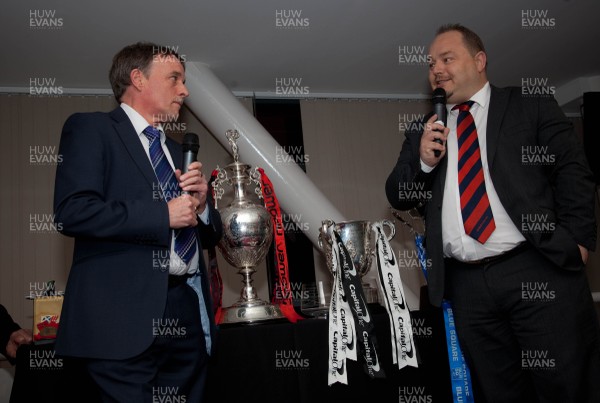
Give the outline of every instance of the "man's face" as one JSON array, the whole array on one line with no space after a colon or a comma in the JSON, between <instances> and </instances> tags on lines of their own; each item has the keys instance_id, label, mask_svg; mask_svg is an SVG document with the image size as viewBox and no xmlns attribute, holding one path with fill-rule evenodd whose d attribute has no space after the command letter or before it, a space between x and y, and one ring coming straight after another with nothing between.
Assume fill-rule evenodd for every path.
<instances>
[{"instance_id":1,"label":"man's face","mask_svg":"<svg viewBox=\"0 0 600 403\"><path fill-rule=\"evenodd\" d=\"M463 40L462 33L455 31L450 31L436 36L430 47L430 54L431 60L429 72L429 79L432 89L443 88L446 92L448 104L456 104L464 102L481 89L487 80L485 69L486 56L484 52L480 52L475 55L470 53Z\"/></svg>"},{"instance_id":2,"label":"man's face","mask_svg":"<svg viewBox=\"0 0 600 403\"><path fill-rule=\"evenodd\" d=\"M184 100L189 94L185 85L185 72L183 66L175 56L165 55L156 56L151 64L147 76L143 76L144 84L142 91L141 98L147 111L151 115L152 123L165 122L171 122L177 120L179 112Z\"/></svg>"}]
</instances>

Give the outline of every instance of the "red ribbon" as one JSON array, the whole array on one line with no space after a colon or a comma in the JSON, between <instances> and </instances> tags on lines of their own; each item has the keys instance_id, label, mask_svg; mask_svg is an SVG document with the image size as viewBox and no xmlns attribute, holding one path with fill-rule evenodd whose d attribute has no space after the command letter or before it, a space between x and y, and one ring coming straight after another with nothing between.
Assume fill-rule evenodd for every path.
<instances>
[{"instance_id":1,"label":"red ribbon","mask_svg":"<svg viewBox=\"0 0 600 403\"><path fill-rule=\"evenodd\" d=\"M215 246L208 248L209 265L210 291L213 303L213 308L216 324L222 323L223 318L222 305L223 283L218 267L216 250ZM215 197L213 183L217 176L218 172L215 168L211 174L211 178L209 182L209 189L214 201Z\"/></svg>"},{"instance_id":2,"label":"red ribbon","mask_svg":"<svg viewBox=\"0 0 600 403\"><path fill-rule=\"evenodd\" d=\"M275 262L277 269L277 280L272 300L273 305L278 305L282 313L287 319L293 323L304 318L295 311L293 305L293 301L289 278L287 251L285 241L284 227L281 215L280 207L274 191L273 185L262 168L257 168L261 175L261 185L265 206L271 216L274 229L275 251ZM211 293L214 309L216 323L221 324L223 320L222 302L223 288L223 283L219 272L215 248L216 247L208 248ZM212 185L218 174L218 170L214 170L211 175L211 179L209 183L209 188L214 200L215 198L214 189Z\"/></svg>"},{"instance_id":3,"label":"red ribbon","mask_svg":"<svg viewBox=\"0 0 600 403\"><path fill-rule=\"evenodd\" d=\"M274 229L275 253L275 260L277 280L273 294L272 303L279 306L282 313L289 320L293 323L304 318L294 310L292 295L289 278L287 251L285 241L285 231L281 215L280 207L272 184L262 168L257 168L261 175L261 180L262 192L265 205L271 216Z\"/></svg>"}]
</instances>

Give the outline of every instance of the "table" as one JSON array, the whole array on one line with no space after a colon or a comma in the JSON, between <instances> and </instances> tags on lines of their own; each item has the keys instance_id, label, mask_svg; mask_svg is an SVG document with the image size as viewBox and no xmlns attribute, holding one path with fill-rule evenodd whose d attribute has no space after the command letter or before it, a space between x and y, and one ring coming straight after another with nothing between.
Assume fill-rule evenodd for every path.
<instances>
[{"instance_id":1,"label":"table","mask_svg":"<svg viewBox=\"0 0 600 403\"><path fill-rule=\"evenodd\" d=\"M327 321L322 319L305 319L294 324L287 322L221 326L217 341L217 351L209 370L207 389L207 403L236 402L279 402L292 403L372 401L377 396L377 402L418 402L439 403L452 402L450 378L442 310L435 308L413 312L412 316L416 347L420 362L419 368L407 367L400 370L393 364L388 316L383 307L370 304L371 315L374 320L380 362L386 374L386 379L371 379L364 371L360 362L348 361L348 385L338 384L327 386L328 346L327 342L328 326Z\"/></svg>"}]
</instances>

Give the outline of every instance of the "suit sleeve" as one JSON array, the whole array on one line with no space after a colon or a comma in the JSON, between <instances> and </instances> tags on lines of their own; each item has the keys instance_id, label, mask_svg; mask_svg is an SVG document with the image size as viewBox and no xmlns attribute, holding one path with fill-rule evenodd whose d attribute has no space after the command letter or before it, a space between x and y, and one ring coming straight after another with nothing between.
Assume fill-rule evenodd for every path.
<instances>
[{"instance_id":1,"label":"suit sleeve","mask_svg":"<svg viewBox=\"0 0 600 403\"><path fill-rule=\"evenodd\" d=\"M204 224L202 220L198 220L198 225L197 227L200 240L203 249L214 247L218 244L222 236L222 230L223 230L221 217L219 213L215 208L210 198L207 202L207 207L209 210L209 220L208 224Z\"/></svg>"},{"instance_id":2,"label":"suit sleeve","mask_svg":"<svg viewBox=\"0 0 600 403\"><path fill-rule=\"evenodd\" d=\"M415 207L421 208L426 204L428 199L421 196L431 189L432 183L438 171L437 166L433 171L426 173L421 169L419 152L421 137L423 133L422 128L424 121L428 120L430 115L424 118L423 122L413 122L407 129L405 133L405 139L398 159L392 171L389 175L386 181L385 188L387 198L392 207L399 210L409 210Z\"/></svg>"},{"instance_id":3,"label":"suit sleeve","mask_svg":"<svg viewBox=\"0 0 600 403\"><path fill-rule=\"evenodd\" d=\"M0 305L0 354L4 355L13 365L15 361L12 358L8 357L6 352L6 348L11 335L14 332L22 328L16 323L14 321L4 306Z\"/></svg>"},{"instance_id":4,"label":"suit sleeve","mask_svg":"<svg viewBox=\"0 0 600 403\"><path fill-rule=\"evenodd\" d=\"M134 172L116 172L116 158L130 158L125 152L115 154L115 150L119 147L118 141L110 130L114 130L105 115L75 114L68 119L64 126L59 147L62 162L57 168L55 186L54 204L55 220L60 231L66 236L102 239L121 242L156 244L166 246L170 245L170 235L167 203L154 201L151 197L131 199L127 197L127 188L132 185ZM110 181L123 181L123 186L116 192ZM112 191L108 192L109 186Z\"/></svg>"},{"instance_id":5,"label":"suit sleeve","mask_svg":"<svg viewBox=\"0 0 600 403\"><path fill-rule=\"evenodd\" d=\"M573 130L572 124L566 118L554 98L540 98L537 125L539 143L548 147L548 155L555 156L556 160L549 173L549 179L554 193L557 222L571 233L576 242L590 250L594 250L596 242L595 197L595 183L580 141Z\"/></svg>"}]
</instances>

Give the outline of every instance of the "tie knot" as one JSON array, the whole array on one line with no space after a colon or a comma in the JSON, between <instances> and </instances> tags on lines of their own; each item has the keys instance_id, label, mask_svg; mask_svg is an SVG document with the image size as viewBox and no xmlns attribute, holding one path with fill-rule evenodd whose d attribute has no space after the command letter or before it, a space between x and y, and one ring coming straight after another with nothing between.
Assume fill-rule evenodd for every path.
<instances>
[{"instance_id":1,"label":"tie knot","mask_svg":"<svg viewBox=\"0 0 600 403\"><path fill-rule=\"evenodd\" d=\"M160 131L156 128L153 126L148 126L143 132L149 140L151 144L152 143L158 138L160 137Z\"/></svg>"},{"instance_id":2,"label":"tie knot","mask_svg":"<svg viewBox=\"0 0 600 403\"><path fill-rule=\"evenodd\" d=\"M470 101L465 102L454 106L452 109L454 110L458 110L462 112L469 111L472 106L473 106L474 103L475 102L470 100Z\"/></svg>"}]
</instances>

